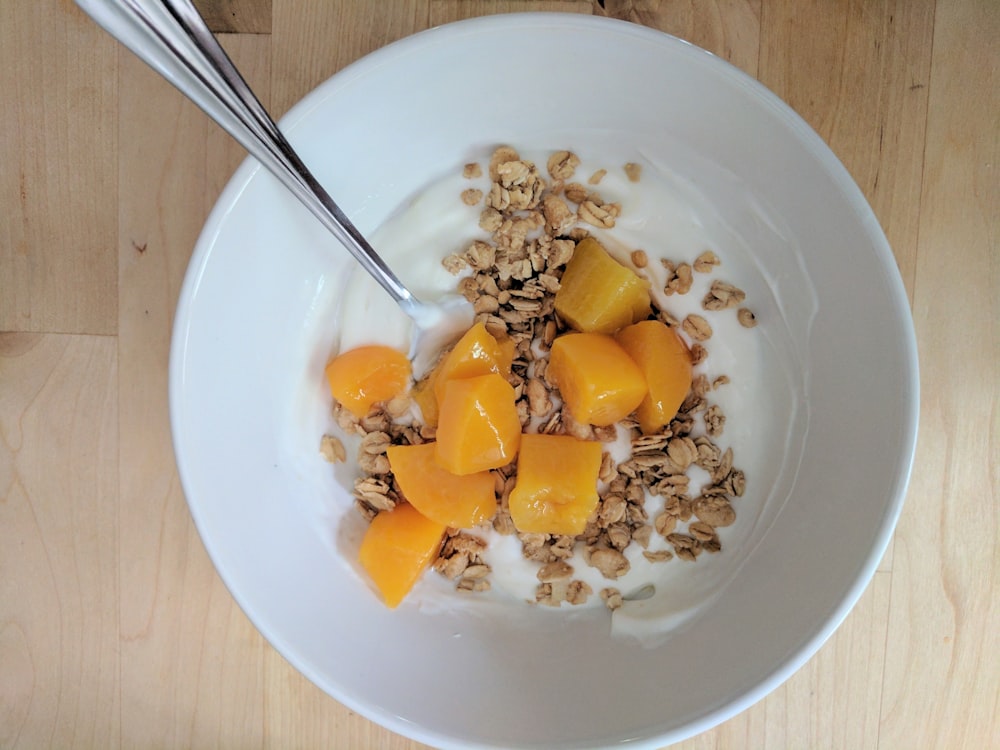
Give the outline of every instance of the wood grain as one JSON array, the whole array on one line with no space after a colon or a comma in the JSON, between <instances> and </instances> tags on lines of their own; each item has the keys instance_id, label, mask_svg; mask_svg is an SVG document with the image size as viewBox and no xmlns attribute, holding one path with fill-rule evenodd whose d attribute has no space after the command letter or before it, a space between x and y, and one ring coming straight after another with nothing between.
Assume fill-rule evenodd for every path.
<instances>
[{"instance_id":1,"label":"wood grain","mask_svg":"<svg viewBox=\"0 0 1000 750\"><path fill-rule=\"evenodd\" d=\"M272 0L195 0L195 4L210 30L217 33L266 34L271 33L272 7Z\"/></svg>"},{"instance_id":2,"label":"wood grain","mask_svg":"<svg viewBox=\"0 0 1000 750\"><path fill-rule=\"evenodd\" d=\"M0 428L0 748L97 748L334 747L409 750L422 747L369 722L319 691L263 640L222 585L189 517L172 457L166 394L171 325L185 265L208 212L244 154L225 134L64 0L0 4L0 81L8 98L0 119ZM600 13L660 29L711 50L766 83L818 130L863 189L890 241L913 307L922 367L921 436L909 495L892 548L859 603L813 659L771 695L726 723L676 746L685 750L731 748L1000 748L1000 552L997 489L1000 485L1000 262L1000 55L1000 5L984 0L422 0L370 3L363 0L198 0L220 37L265 103L279 115L321 81L373 49L433 25L488 13L547 10Z\"/></svg>"},{"instance_id":3,"label":"wood grain","mask_svg":"<svg viewBox=\"0 0 1000 750\"><path fill-rule=\"evenodd\" d=\"M317 85L351 62L378 48L428 27L428 0L395 0L391 3L368 3L345 0L332 0L324 3L279 3L274 9L273 28L274 50L272 56L272 112L279 116Z\"/></svg>"},{"instance_id":4,"label":"wood grain","mask_svg":"<svg viewBox=\"0 0 1000 750\"><path fill-rule=\"evenodd\" d=\"M127 58L121 61L120 133L122 142L121 183L131 186L121 197L119 219L119 299L120 381L121 607L122 740L126 747L170 746L175 747L259 746L263 740L263 642L218 579L192 523L173 462L163 458L172 455L167 401L167 369L171 328L180 285L192 248L220 187L245 155L216 125L137 59ZM224 40L229 53L266 102L269 38L249 36Z\"/></svg>"},{"instance_id":5,"label":"wood grain","mask_svg":"<svg viewBox=\"0 0 1000 750\"><path fill-rule=\"evenodd\" d=\"M594 11L593 4L588 0L430 0L430 25L434 26L479 16L502 13L533 12L562 12L590 14Z\"/></svg>"},{"instance_id":6,"label":"wood grain","mask_svg":"<svg viewBox=\"0 0 1000 750\"><path fill-rule=\"evenodd\" d=\"M881 0L877 2L813 0L799 3L766 3L762 24L760 80L788 103L825 139L866 195L890 241L906 287L912 298L924 135L931 58L934 0Z\"/></svg>"},{"instance_id":7,"label":"wood grain","mask_svg":"<svg viewBox=\"0 0 1000 750\"><path fill-rule=\"evenodd\" d=\"M608 0L594 11L611 17L652 27L681 38L714 53L756 78L760 49L761 0L695 0L664 2L657 0Z\"/></svg>"},{"instance_id":8,"label":"wood grain","mask_svg":"<svg viewBox=\"0 0 1000 750\"><path fill-rule=\"evenodd\" d=\"M19 333L0 333L0 532L0 747L115 747L119 739L118 616L117 373L117 341L112 337Z\"/></svg>"},{"instance_id":9,"label":"wood grain","mask_svg":"<svg viewBox=\"0 0 1000 750\"><path fill-rule=\"evenodd\" d=\"M117 44L74 8L52 0L40 0L28 3L0 2L0 90L5 91L5 103L0 112L4 137L0 141L0 201L5 215L0 230L0 330L114 334L116 326L116 264L110 251L115 239L117 186L116 71L118 56Z\"/></svg>"},{"instance_id":10,"label":"wood grain","mask_svg":"<svg viewBox=\"0 0 1000 750\"><path fill-rule=\"evenodd\" d=\"M963 0L938 4L935 23L913 308L922 374L921 430L911 493L897 531L888 635L887 671L883 687L883 738L886 746L905 746L912 737L921 737L925 747L1000 746L1000 520L998 514L1000 479L1000 346L1000 183L996 172L1000 151L1000 72L996 43L1000 35L1000 17L994 4ZM933 689L913 690L913 684L934 685Z\"/></svg>"}]
</instances>

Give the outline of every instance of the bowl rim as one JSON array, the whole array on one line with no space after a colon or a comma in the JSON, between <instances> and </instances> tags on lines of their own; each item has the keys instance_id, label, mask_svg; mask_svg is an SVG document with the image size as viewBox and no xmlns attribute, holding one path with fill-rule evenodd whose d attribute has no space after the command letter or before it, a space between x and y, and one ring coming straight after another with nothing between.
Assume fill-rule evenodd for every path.
<instances>
[{"instance_id":1,"label":"bowl rim","mask_svg":"<svg viewBox=\"0 0 1000 750\"><path fill-rule=\"evenodd\" d=\"M524 12L482 16L448 23L419 31L368 53L320 83L297 102L279 120L280 129L288 135L339 88L415 48L438 43L459 34L493 33L525 26L601 29L674 46L678 51L722 71L782 118L823 161L834 183L857 216L886 271L893 311L903 325L901 344L908 367L899 376L899 387L908 395L892 489L871 549L859 563L857 576L821 628L789 653L784 661L775 665L769 676L729 702L708 711L695 720L664 733L633 738L623 741L633 747L658 748L708 731L760 701L805 665L843 622L869 585L891 540L907 495L915 456L920 410L919 365L915 331L909 300L890 246L873 210L853 178L829 146L801 116L762 83L729 62L681 38L653 28L606 17L570 13ZM399 735L444 748L494 748L498 745L469 742L413 723L356 699L296 656L293 650L278 633L261 631L251 603L230 585L226 567L204 527L202 515L190 496L190 473L180 440L180 415L186 335L197 287L227 214L262 167L248 155L223 188L196 241L179 294L173 324L169 365L169 410L175 460L188 507L205 549L227 590L264 638L300 673L340 703Z\"/></svg>"}]
</instances>

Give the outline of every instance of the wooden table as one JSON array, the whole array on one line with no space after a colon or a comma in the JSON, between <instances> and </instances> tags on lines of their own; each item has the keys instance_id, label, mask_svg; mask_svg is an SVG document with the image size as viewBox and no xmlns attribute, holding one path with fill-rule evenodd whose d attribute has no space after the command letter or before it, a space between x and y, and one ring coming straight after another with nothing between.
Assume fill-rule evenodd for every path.
<instances>
[{"instance_id":1,"label":"wooden table","mask_svg":"<svg viewBox=\"0 0 1000 750\"><path fill-rule=\"evenodd\" d=\"M294 671L256 632L220 582L194 529L176 476L167 415L167 363L172 317L187 259L207 212L244 154L194 107L97 28L66 0L4 0L0 5L0 89L3 93L0 184L0 748L416 747L337 704ZM921 434L909 496L892 545L863 597L838 632L802 670L762 702L714 730L680 745L685 748L1000 748L1000 554L998 546L1000 327L1000 5L993 0L771 0L551 2L484 0L203 0L202 5L250 82L277 115L337 69L379 46L432 25L474 15L517 10L552 10L613 15L668 31L710 49L760 79L806 118L839 155L868 198L888 235L912 304L922 365Z\"/></svg>"}]
</instances>

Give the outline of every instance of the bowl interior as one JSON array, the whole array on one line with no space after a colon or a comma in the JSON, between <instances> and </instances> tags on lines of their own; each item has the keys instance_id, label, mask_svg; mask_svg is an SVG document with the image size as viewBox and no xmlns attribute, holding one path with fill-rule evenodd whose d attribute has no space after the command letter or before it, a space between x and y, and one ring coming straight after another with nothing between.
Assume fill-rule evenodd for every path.
<instances>
[{"instance_id":1,"label":"bowl interior","mask_svg":"<svg viewBox=\"0 0 1000 750\"><path fill-rule=\"evenodd\" d=\"M396 731L440 747L599 747L627 740L655 747L701 731L755 702L802 665L839 623L863 590L887 544L904 495L916 434L916 356L908 305L889 247L861 193L822 141L779 100L736 69L692 45L631 24L571 16L532 14L479 19L432 30L377 51L320 86L287 116L282 126L318 178L367 235L429 184L503 143L539 150L573 147L614 163L635 157L667 166L707 198L746 245L760 288L785 328L771 332L788 368L788 399L804 407L792 432L748 434L748 441L795 443L780 502L769 508L724 588L694 620L653 646L609 636L607 612L596 610L570 616L518 606L498 612L387 610L371 595L342 550L351 535L349 477L320 460L316 448L329 414L321 371L336 339L338 305L353 267L346 254L268 174L245 162L223 193L196 248L178 307L171 363L171 412L178 465L194 519L219 573L255 625L291 663L338 700Z\"/></svg>"}]
</instances>

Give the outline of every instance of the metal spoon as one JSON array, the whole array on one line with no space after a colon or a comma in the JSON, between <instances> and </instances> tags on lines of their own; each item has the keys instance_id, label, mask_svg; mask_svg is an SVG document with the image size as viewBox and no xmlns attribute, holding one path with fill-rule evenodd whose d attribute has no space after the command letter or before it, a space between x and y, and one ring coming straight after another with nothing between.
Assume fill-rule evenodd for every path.
<instances>
[{"instance_id":1,"label":"metal spoon","mask_svg":"<svg viewBox=\"0 0 1000 750\"><path fill-rule=\"evenodd\" d=\"M189 0L76 0L78 5L101 26L176 87L224 129L298 198L386 291L415 324L416 333L411 344L410 358L418 375L429 366L440 349L473 323L472 307L462 296L450 296L436 304L420 301L403 284L313 176L284 137Z\"/></svg>"}]
</instances>

